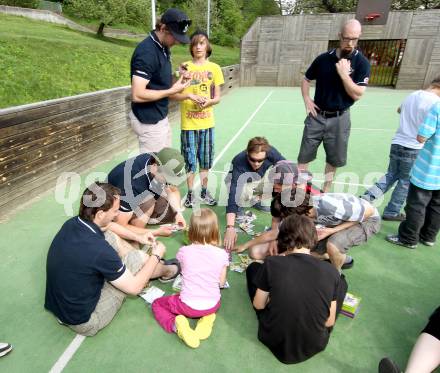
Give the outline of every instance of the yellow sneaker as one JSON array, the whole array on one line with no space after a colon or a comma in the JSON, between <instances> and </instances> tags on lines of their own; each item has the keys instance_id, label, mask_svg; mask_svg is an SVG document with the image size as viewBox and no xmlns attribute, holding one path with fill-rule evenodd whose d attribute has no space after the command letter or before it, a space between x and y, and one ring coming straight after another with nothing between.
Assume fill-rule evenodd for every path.
<instances>
[{"instance_id":1,"label":"yellow sneaker","mask_svg":"<svg viewBox=\"0 0 440 373\"><path fill-rule=\"evenodd\" d=\"M200 340L204 340L208 338L211 334L215 319L216 319L216 314L214 313L200 318L196 325L195 332L198 336Z\"/></svg>"},{"instance_id":2,"label":"yellow sneaker","mask_svg":"<svg viewBox=\"0 0 440 373\"><path fill-rule=\"evenodd\" d=\"M183 340L185 344L192 348L198 348L200 344L200 339L196 332L191 328L187 318L182 315L178 315L175 320L176 332L179 337Z\"/></svg>"}]
</instances>

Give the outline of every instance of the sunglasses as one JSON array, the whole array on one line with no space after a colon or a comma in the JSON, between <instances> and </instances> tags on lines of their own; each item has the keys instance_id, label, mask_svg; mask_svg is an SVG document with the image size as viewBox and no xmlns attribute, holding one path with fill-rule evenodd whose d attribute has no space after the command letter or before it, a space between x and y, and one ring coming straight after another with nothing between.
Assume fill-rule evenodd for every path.
<instances>
[{"instance_id":1,"label":"sunglasses","mask_svg":"<svg viewBox=\"0 0 440 373\"><path fill-rule=\"evenodd\" d=\"M249 161L253 163L263 163L266 159L266 157L265 157L261 159L257 159L252 157L248 155L248 157L247 155Z\"/></svg>"}]
</instances>

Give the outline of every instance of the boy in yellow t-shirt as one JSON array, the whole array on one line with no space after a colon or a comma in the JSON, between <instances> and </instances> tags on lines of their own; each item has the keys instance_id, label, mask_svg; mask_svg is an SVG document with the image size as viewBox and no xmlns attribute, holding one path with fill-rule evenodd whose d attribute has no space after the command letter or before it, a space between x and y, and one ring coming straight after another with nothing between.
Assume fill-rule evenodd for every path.
<instances>
[{"instance_id":1,"label":"boy in yellow t-shirt","mask_svg":"<svg viewBox=\"0 0 440 373\"><path fill-rule=\"evenodd\" d=\"M197 31L191 36L190 51L193 59L180 65L186 79L191 79L191 84L183 92L172 97L181 101L181 153L185 160L187 174L188 193L184 205L188 207L193 207L195 203L193 190L194 178L198 162L200 167L201 189L201 201L213 207L217 202L207 190L208 180L208 172L212 165L214 154L214 117L213 106L220 101L220 86L225 82L220 66L207 60L212 51L207 34L201 31Z\"/></svg>"}]
</instances>

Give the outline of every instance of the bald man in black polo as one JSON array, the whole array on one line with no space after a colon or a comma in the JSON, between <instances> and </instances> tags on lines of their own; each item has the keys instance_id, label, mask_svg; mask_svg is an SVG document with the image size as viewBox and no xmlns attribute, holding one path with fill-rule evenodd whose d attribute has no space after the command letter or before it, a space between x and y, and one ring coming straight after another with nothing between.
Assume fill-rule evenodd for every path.
<instances>
[{"instance_id":1,"label":"bald man in black polo","mask_svg":"<svg viewBox=\"0 0 440 373\"><path fill-rule=\"evenodd\" d=\"M319 146L323 141L326 154L325 181L323 187L324 193L329 191L337 168L345 165L347 160L347 150L351 124L349 109L363 94L368 83L370 72L370 66L368 60L355 48L361 33L361 24L353 19L344 24L339 34L340 40L339 47L319 55L312 63L306 72L301 88L307 114L300 151L298 157L298 165L300 169L306 170L309 162L315 159ZM309 96L310 84L311 80L316 80L316 86L314 100Z\"/></svg>"}]
</instances>

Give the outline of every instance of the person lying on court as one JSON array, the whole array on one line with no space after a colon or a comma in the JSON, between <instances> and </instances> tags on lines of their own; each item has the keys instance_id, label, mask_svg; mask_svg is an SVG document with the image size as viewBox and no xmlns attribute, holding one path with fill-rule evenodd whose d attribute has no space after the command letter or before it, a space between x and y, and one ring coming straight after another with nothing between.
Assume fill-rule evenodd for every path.
<instances>
[{"instance_id":1,"label":"person lying on court","mask_svg":"<svg viewBox=\"0 0 440 373\"><path fill-rule=\"evenodd\" d=\"M324 260L327 253L332 264L340 271L345 263L345 268L351 268L354 263L353 259L346 254L349 248L360 245L365 242L374 234L380 230L381 220L378 210L367 201L347 193L324 193L320 195L312 195L301 189L292 189L290 199L283 199L282 208L291 210L289 215L293 213L306 216L318 225L317 233L319 242L315 251L316 255L321 254Z\"/></svg>"},{"instance_id":2,"label":"person lying on court","mask_svg":"<svg viewBox=\"0 0 440 373\"><path fill-rule=\"evenodd\" d=\"M303 215L292 215L284 219L280 227L278 237L278 255L268 257L263 264L255 262L250 264L246 271L248 293L255 310L258 320L258 339L269 348L278 360L286 364L298 363L306 360L325 349L329 341L330 333L341 308L348 287L344 277L330 263L322 261L311 255L311 251L316 247L317 234L312 220Z\"/></svg>"},{"instance_id":3,"label":"person lying on court","mask_svg":"<svg viewBox=\"0 0 440 373\"><path fill-rule=\"evenodd\" d=\"M105 183L97 183L86 189L81 199L79 215L66 221L54 238L47 254L45 308L54 314L60 323L66 325L78 334L92 336L109 324L120 308L127 294L138 295L150 280L158 278L164 281L172 281L180 272L177 260L161 261L166 249L162 243L154 242L151 256L135 249L106 227L118 216L120 204L120 191L112 185Z\"/></svg>"},{"instance_id":4,"label":"person lying on court","mask_svg":"<svg viewBox=\"0 0 440 373\"><path fill-rule=\"evenodd\" d=\"M182 267L182 288L179 294L162 297L155 300L152 305L152 310L155 318L167 333L175 332L189 347L196 348L200 346L200 341L208 338L211 334L217 311L220 307L220 287L225 286L229 257L226 251L218 247L220 243L220 239L217 215L208 208L202 208L191 215L188 235L190 244L180 248L176 256ZM190 326L187 318L199 318L194 330Z\"/></svg>"},{"instance_id":5,"label":"person lying on court","mask_svg":"<svg viewBox=\"0 0 440 373\"><path fill-rule=\"evenodd\" d=\"M180 193L177 186L185 180L185 172L183 156L177 150L170 148L164 148L156 153L145 153L129 159L121 163L112 169L108 176L108 182L122 191L120 206L120 212L115 221L119 224L137 233L144 233L146 224L171 223L176 223L182 228L186 227L186 223L182 214ZM157 236L168 236L172 233L170 227L161 227L151 232Z\"/></svg>"}]
</instances>

